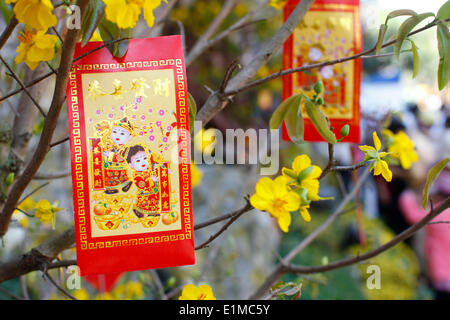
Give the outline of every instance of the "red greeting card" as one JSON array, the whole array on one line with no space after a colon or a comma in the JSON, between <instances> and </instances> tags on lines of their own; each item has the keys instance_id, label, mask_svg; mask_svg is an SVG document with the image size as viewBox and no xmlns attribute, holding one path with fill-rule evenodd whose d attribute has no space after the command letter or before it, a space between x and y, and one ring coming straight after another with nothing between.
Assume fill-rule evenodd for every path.
<instances>
[{"instance_id":1,"label":"red greeting card","mask_svg":"<svg viewBox=\"0 0 450 320\"><path fill-rule=\"evenodd\" d=\"M75 217L77 260L81 275L102 274L194 264L194 245L192 215L190 171L189 128L186 79L181 36L170 36L148 39L133 39L129 41L128 50L125 56L119 59L113 57L106 47L92 52L104 43L92 41L82 48L78 44L75 57L91 52L75 63L71 71L67 91L67 102L71 152L73 194Z\"/></svg>"},{"instance_id":2,"label":"red greeting card","mask_svg":"<svg viewBox=\"0 0 450 320\"><path fill-rule=\"evenodd\" d=\"M301 22L284 45L283 54L283 69L295 68L347 57L359 53L362 49L362 39L359 12L359 0L316 0ZM360 59L356 59L345 62L293 73L283 77L283 100L294 94L303 92L307 94L312 92L312 86L319 80L323 80L324 90L323 94L324 104L321 108L324 114L328 117L337 137L343 125L349 124L351 133L342 141L360 143L360 107L359 103L362 63ZM305 123L304 137L306 141L324 141L316 130L305 112L303 112ZM285 20L301 0L289 0L284 11ZM283 124L283 139L289 140L285 126Z\"/></svg>"}]
</instances>

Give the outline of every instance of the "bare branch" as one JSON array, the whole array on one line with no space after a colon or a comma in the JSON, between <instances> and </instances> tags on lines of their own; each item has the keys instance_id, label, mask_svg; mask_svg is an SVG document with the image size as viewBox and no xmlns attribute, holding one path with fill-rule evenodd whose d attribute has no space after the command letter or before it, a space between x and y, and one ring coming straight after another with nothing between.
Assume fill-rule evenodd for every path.
<instances>
[{"instance_id":1,"label":"bare branch","mask_svg":"<svg viewBox=\"0 0 450 320\"><path fill-rule=\"evenodd\" d=\"M72 64L74 50L78 39L80 29L72 29L68 31L62 49L61 60L57 76L55 83L55 87L53 96L49 111L45 119L44 126L40 139L35 152L31 160L19 178L13 184L10 188L10 191L4 204L0 216L0 238L4 235L8 229L12 214L19 200L21 195L37 171L44 160L49 149L59 114L65 98L66 85ZM76 4L80 6L82 20L83 20L88 2L87 0L81 0Z\"/></svg>"},{"instance_id":2,"label":"bare branch","mask_svg":"<svg viewBox=\"0 0 450 320\"><path fill-rule=\"evenodd\" d=\"M15 28L18 24L18 22L15 16L14 14L6 27L0 36L0 51L11 35Z\"/></svg>"},{"instance_id":3,"label":"bare branch","mask_svg":"<svg viewBox=\"0 0 450 320\"><path fill-rule=\"evenodd\" d=\"M238 0L226 0L224 5L223 5L222 9L219 13L211 23L207 29L197 41L186 57L185 61L186 67L190 65L192 61L196 59L201 53L205 51L208 46L208 41L210 37L214 34L221 25L226 18L230 13L236 4Z\"/></svg>"},{"instance_id":4,"label":"bare branch","mask_svg":"<svg viewBox=\"0 0 450 320\"><path fill-rule=\"evenodd\" d=\"M388 55L384 54L375 56L367 56L367 55L376 51L375 45L373 48L366 50L351 56L336 59L303 66L280 71L263 78L253 81L234 89L226 91L224 94L226 96L232 96L260 85L264 83L283 76L294 73L319 68L321 68L325 66L337 64L356 59L361 58L369 58L384 57ZM431 22L431 23L408 34L408 37L426 30L436 25L436 22ZM382 45L382 48L388 47L396 43L396 38ZM450 21L450 19L446 19L445 21Z\"/></svg>"},{"instance_id":5,"label":"bare branch","mask_svg":"<svg viewBox=\"0 0 450 320\"><path fill-rule=\"evenodd\" d=\"M351 190L344 198L338 206L328 218L324 222L305 238L285 256L279 264L275 268L265 281L249 299L257 299L263 296L278 278L284 273L284 269L287 264L314 240L336 220L342 213L347 205L354 197L370 173L367 169L359 178Z\"/></svg>"},{"instance_id":6,"label":"bare branch","mask_svg":"<svg viewBox=\"0 0 450 320\"><path fill-rule=\"evenodd\" d=\"M195 250L198 250L204 248L221 234L228 229L229 226L234 222L243 214L253 209L253 205L252 207L248 200L247 199L247 203L246 206L241 209L233 215L225 225L217 232L209 237L206 241L199 245L195 247Z\"/></svg>"},{"instance_id":7,"label":"bare branch","mask_svg":"<svg viewBox=\"0 0 450 320\"><path fill-rule=\"evenodd\" d=\"M333 262L326 265L318 266L304 266L286 265L282 268L284 273L296 273L305 274L323 272L329 271L344 267L349 266L376 256L410 237L423 227L431 222L430 221L445 210L450 207L450 196L440 204L440 205L432 210L421 220L399 234L390 241L377 248L362 254L355 257L348 258Z\"/></svg>"},{"instance_id":8,"label":"bare branch","mask_svg":"<svg viewBox=\"0 0 450 320\"><path fill-rule=\"evenodd\" d=\"M36 100L21 80L14 71L4 59L0 54L0 59L2 62L6 67L11 74L12 76L19 84L39 111L43 117L46 117L46 115L39 103Z\"/></svg>"},{"instance_id":9,"label":"bare branch","mask_svg":"<svg viewBox=\"0 0 450 320\"><path fill-rule=\"evenodd\" d=\"M237 75L231 79L225 91L227 92L235 90L243 86L251 80L260 68L274 55L295 29L311 6L314 0L302 0L296 7L275 35L262 46L262 49L257 52L247 65L246 64ZM228 103L228 99L224 100L222 96L216 93L209 96L209 97L197 114L196 119L203 122L204 125L211 120L214 115L222 110Z\"/></svg>"}]
</instances>

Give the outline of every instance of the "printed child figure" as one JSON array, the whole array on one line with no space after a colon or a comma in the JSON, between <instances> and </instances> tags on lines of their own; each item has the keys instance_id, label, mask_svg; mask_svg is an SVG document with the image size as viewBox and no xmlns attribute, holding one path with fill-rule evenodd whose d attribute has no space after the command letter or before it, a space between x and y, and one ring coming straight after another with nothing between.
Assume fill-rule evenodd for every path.
<instances>
[{"instance_id":1,"label":"printed child figure","mask_svg":"<svg viewBox=\"0 0 450 320\"><path fill-rule=\"evenodd\" d=\"M159 182L159 162L156 161L150 151L148 151L150 155L150 159L144 147L140 145L135 145L129 148L127 156L127 161L129 165L133 170L133 179L138 191L136 195L136 202L133 209L134 212L137 217L141 218L145 216L160 216L159 189L160 189Z\"/></svg>"},{"instance_id":2,"label":"printed child figure","mask_svg":"<svg viewBox=\"0 0 450 320\"><path fill-rule=\"evenodd\" d=\"M118 193L120 188L124 192L128 192L132 185L132 181L128 177L125 159L125 154L127 150L126 143L134 136L134 127L129 120L125 117L113 123L110 129L110 134L106 138L106 142L103 143L103 160L105 179L105 194L113 194ZM109 124L100 123L96 125L97 130L102 131L109 128Z\"/></svg>"}]
</instances>

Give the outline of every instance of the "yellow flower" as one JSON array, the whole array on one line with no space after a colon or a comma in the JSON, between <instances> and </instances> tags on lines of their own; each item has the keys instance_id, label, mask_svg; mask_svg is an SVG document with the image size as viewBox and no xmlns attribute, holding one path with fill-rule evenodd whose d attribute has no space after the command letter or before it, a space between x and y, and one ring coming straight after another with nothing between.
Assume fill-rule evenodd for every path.
<instances>
[{"instance_id":1,"label":"yellow flower","mask_svg":"<svg viewBox=\"0 0 450 320\"><path fill-rule=\"evenodd\" d=\"M14 12L18 21L24 24L37 30L45 31L49 28L57 24L57 20L56 16L51 13L54 8L50 0L18 0L14 7Z\"/></svg>"},{"instance_id":2,"label":"yellow flower","mask_svg":"<svg viewBox=\"0 0 450 320\"><path fill-rule=\"evenodd\" d=\"M125 299L139 299L143 298L144 294L143 288L141 283L134 281L132 281L125 284Z\"/></svg>"},{"instance_id":3,"label":"yellow flower","mask_svg":"<svg viewBox=\"0 0 450 320\"><path fill-rule=\"evenodd\" d=\"M283 9L286 4L287 4L287 0L270 0L269 6L271 6L279 10Z\"/></svg>"},{"instance_id":4,"label":"yellow flower","mask_svg":"<svg viewBox=\"0 0 450 320\"><path fill-rule=\"evenodd\" d=\"M307 196L309 200L316 201L320 199L318 194L319 190L319 178L322 172L321 168L315 165L311 165L311 160L307 155L303 154L296 157L292 164L292 169L283 168L282 171L283 176L293 178L293 176L298 177L299 185L307 190L308 192Z\"/></svg>"},{"instance_id":5,"label":"yellow flower","mask_svg":"<svg viewBox=\"0 0 450 320\"><path fill-rule=\"evenodd\" d=\"M418 160L418 155L414 149L414 144L412 140L408 136L405 132L401 131L395 134L389 130L385 129L382 134L387 137L388 143L388 152L391 153L391 156L400 160L400 163L403 169L410 169L411 165Z\"/></svg>"},{"instance_id":6,"label":"yellow flower","mask_svg":"<svg viewBox=\"0 0 450 320\"><path fill-rule=\"evenodd\" d=\"M198 186L200 183L203 176L203 172L197 168L199 167L193 163L191 163L191 186L194 187Z\"/></svg>"},{"instance_id":7,"label":"yellow flower","mask_svg":"<svg viewBox=\"0 0 450 320\"><path fill-rule=\"evenodd\" d=\"M192 284L187 284L189 285L184 286L181 296L180 295L179 300L216 300L213 293L212 288L208 285L205 284L198 287Z\"/></svg>"},{"instance_id":8,"label":"yellow flower","mask_svg":"<svg viewBox=\"0 0 450 320\"><path fill-rule=\"evenodd\" d=\"M133 28L135 27L141 13L142 9L144 9L144 17L146 20L149 27L152 27L154 23L153 9L157 8L161 4L162 0L103 0L106 6L105 9L106 18L111 21L115 23L118 27L122 29Z\"/></svg>"},{"instance_id":9,"label":"yellow flower","mask_svg":"<svg viewBox=\"0 0 450 320\"><path fill-rule=\"evenodd\" d=\"M94 32L89 40L89 42L102 41L102 39L98 31L99 30L95 30L95 32Z\"/></svg>"},{"instance_id":10,"label":"yellow flower","mask_svg":"<svg viewBox=\"0 0 450 320\"><path fill-rule=\"evenodd\" d=\"M77 299L80 300L87 300L89 299L89 295L87 291L84 289L79 289L75 291L74 291L72 295Z\"/></svg>"},{"instance_id":11,"label":"yellow flower","mask_svg":"<svg viewBox=\"0 0 450 320\"><path fill-rule=\"evenodd\" d=\"M215 133L214 129L208 129L206 130L202 128L193 138L194 142L194 148L195 148L199 151L200 151L204 152L208 147L208 151L212 151L214 148L216 142L215 139Z\"/></svg>"},{"instance_id":12,"label":"yellow flower","mask_svg":"<svg viewBox=\"0 0 450 320\"><path fill-rule=\"evenodd\" d=\"M287 232L291 222L291 217L290 212L298 210L300 206L301 202L300 196L296 193L288 189L288 177L280 176L273 180L267 177L260 178L255 187L256 193L249 198L250 202L252 206L261 211L266 211L278 220L278 224L282 231Z\"/></svg>"},{"instance_id":13,"label":"yellow flower","mask_svg":"<svg viewBox=\"0 0 450 320\"><path fill-rule=\"evenodd\" d=\"M98 294L95 298L95 300L116 300L116 299L112 294L108 292L106 292Z\"/></svg>"},{"instance_id":14,"label":"yellow flower","mask_svg":"<svg viewBox=\"0 0 450 320\"><path fill-rule=\"evenodd\" d=\"M51 222L52 224L53 230L55 226L55 213L61 210L61 209L57 207L58 203L57 200L52 206L48 200L44 199L38 202L35 206L35 217L39 219L40 219L41 222L46 224Z\"/></svg>"},{"instance_id":15,"label":"yellow flower","mask_svg":"<svg viewBox=\"0 0 450 320\"><path fill-rule=\"evenodd\" d=\"M58 39L58 36L46 34L42 31L37 31L26 30L18 36L20 43L16 50L18 54L14 60L17 65L22 61L24 61L30 69L34 70L38 66L39 62L44 61L48 61L53 59L55 51L54 47Z\"/></svg>"},{"instance_id":16,"label":"yellow flower","mask_svg":"<svg viewBox=\"0 0 450 320\"><path fill-rule=\"evenodd\" d=\"M374 147L365 145L363 146L359 146L359 149L365 153L364 161L372 160L373 161L369 168L370 171L374 170L374 175L379 175L381 174L384 179L389 182L392 180L392 173L390 170L386 161L381 159L382 158L389 154L386 152L378 152L381 148L381 143L376 132L374 130L373 135Z\"/></svg>"},{"instance_id":17,"label":"yellow flower","mask_svg":"<svg viewBox=\"0 0 450 320\"><path fill-rule=\"evenodd\" d=\"M144 17L149 27L152 27L154 23L154 19L153 10L160 6L162 1L164 1L167 5L167 0L146 0L143 7L144 11Z\"/></svg>"}]
</instances>

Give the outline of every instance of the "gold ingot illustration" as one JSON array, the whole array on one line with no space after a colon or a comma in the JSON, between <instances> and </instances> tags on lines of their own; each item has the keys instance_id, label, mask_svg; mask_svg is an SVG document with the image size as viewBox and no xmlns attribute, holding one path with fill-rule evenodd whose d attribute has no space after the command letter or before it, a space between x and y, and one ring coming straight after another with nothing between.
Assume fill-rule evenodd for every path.
<instances>
[{"instance_id":1,"label":"gold ingot illustration","mask_svg":"<svg viewBox=\"0 0 450 320\"><path fill-rule=\"evenodd\" d=\"M102 230L113 230L118 228L121 222L122 215L103 215L101 216L94 216L94 220L99 228Z\"/></svg>"}]
</instances>

